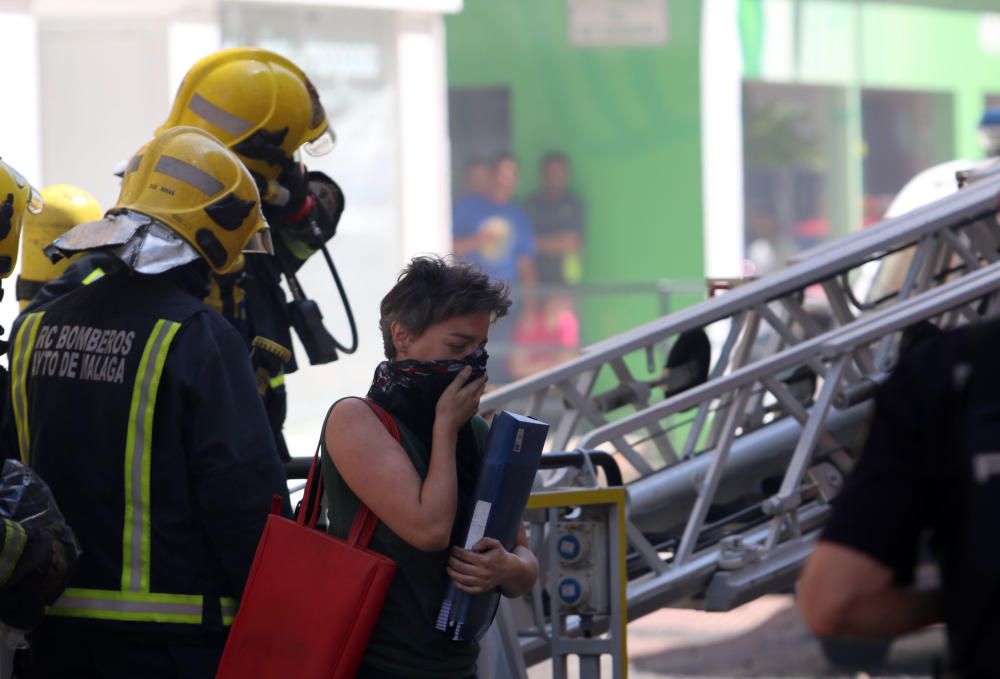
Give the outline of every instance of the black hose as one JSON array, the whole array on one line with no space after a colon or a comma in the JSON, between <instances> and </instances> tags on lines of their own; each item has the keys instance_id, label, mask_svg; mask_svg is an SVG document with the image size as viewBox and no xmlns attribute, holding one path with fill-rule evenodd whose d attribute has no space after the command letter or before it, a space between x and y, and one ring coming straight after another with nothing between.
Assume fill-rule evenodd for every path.
<instances>
[{"instance_id":1,"label":"black hose","mask_svg":"<svg viewBox=\"0 0 1000 679\"><path fill-rule=\"evenodd\" d=\"M350 328L352 339L350 348L347 348L334 338L333 339L339 351L345 354L352 354L358 349L358 335L354 316L343 285L331 256L325 244L320 247L332 275L341 298Z\"/></svg>"},{"instance_id":2,"label":"black hose","mask_svg":"<svg viewBox=\"0 0 1000 679\"><path fill-rule=\"evenodd\" d=\"M581 467L585 465L585 460L589 458L593 465L603 470L609 486L623 486L623 480L619 466L612 455L604 451L578 451L542 454L539 468L544 469L550 469L568 467Z\"/></svg>"}]
</instances>

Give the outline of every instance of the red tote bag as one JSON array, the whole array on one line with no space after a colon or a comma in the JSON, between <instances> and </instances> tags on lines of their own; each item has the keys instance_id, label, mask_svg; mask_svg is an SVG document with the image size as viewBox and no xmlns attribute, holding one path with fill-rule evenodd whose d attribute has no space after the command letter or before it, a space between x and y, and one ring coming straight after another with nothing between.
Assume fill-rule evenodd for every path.
<instances>
[{"instance_id":1,"label":"red tote bag","mask_svg":"<svg viewBox=\"0 0 1000 679\"><path fill-rule=\"evenodd\" d=\"M397 566L393 560L367 548L379 519L362 503L346 541L316 529L323 489L318 446L309 474L305 494L294 522L272 513L268 518L256 552L240 604L223 653L216 679L246 679L252 677L295 677L299 679L352 679L357 671ZM389 414L371 401L367 403L398 441L399 431Z\"/></svg>"}]
</instances>

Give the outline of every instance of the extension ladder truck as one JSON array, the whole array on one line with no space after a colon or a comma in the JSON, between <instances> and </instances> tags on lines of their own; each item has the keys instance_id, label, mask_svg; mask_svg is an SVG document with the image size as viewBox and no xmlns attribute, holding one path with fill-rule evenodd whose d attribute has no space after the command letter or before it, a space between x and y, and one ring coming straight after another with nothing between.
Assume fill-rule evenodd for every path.
<instances>
[{"instance_id":1,"label":"extension ladder truck","mask_svg":"<svg viewBox=\"0 0 1000 679\"><path fill-rule=\"evenodd\" d=\"M552 657L555 677L566 677L566 657L576 654L582 679L599 676L598 656L614 655L614 677L624 676L624 623L669 605L724 612L766 593L788 590L815 541L834 497L858 453L858 439L877 386L886 379L901 352L934 326L943 330L997 314L1000 298L999 172L985 171L953 195L802 254L785 269L586 348L576 359L488 393L480 404L484 414L507 409L539 417L552 425L545 471L528 507L529 535L544 574L532 595L503 604L496 627L512 673ZM620 500L606 495L626 477Z\"/></svg>"}]
</instances>

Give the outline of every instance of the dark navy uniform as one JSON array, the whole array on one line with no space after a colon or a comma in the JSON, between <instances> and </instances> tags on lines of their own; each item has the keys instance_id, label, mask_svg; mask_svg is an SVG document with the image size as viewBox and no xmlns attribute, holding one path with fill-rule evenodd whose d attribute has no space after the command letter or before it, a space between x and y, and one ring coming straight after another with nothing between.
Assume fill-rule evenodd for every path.
<instances>
[{"instance_id":1,"label":"dark navy uniform","mask_svg":"<svg viewBox=\"0 0 1000 679\"><path fill-rule=\"evenodd\" d=\"M33 312L60 297L73 291L82 286L91 284L111 272L116 271L126 266L122 261L110 253L96 251L87 254L69 266L59 278L47 282L34 294L21 315Z\"/></svg>"},{"instance_id":2,"label":"dark navy uniform","mask_svg":"<svg viewBox=\"0 0 1000 679\"><path fill-rule=\"evenodd\" d=\"M293 355L282 371L270 375L269 388L262 395L279 454L286 462L290 457L282 432L287 410L287 395L284 384L285 376L298 370L291 337L292 317L281 283L282 273L295 274L323 244L334 236L344 207L344 197L336 183L323 173L310 172L301 178L301 190L293 193L293 199L284 209L262 203L264 215L273 231L275 255L246 254L244 273L229 292L229 298L244 293L245 316L233 318L223 310L228 305L234 308L238 306L229 302L225 293L221 295L222 312L243 334L248 347L256 335L277 343L291 351ZM263 367L255 360L254 369L259 371Z\"/></svg>"},{"instance_id":3,"label":"dark navy uniform","mask_svg":"<svg viewBox=\"0 0 1000 679\"><path fill-rule=\"evenodd\" d=\"M146 276L119 269L19 319L11 354L12 407L21 454L48 483L84 550L69 588L51 608L32 642L40 676L212 677L273 496L282 496L287 509L287 489L242 339L226 321L200 302L205 279L192 273L201 261L159 275Z\"/></svg>"},{"instance_id":4,"label":"dark navy uniform","mask_svg":"<svg viewBox=\"0 0 1000 679\"><path fill-rule=\"evenodd\" d=\"M244 271L234 274L214 277L212 287L205 301L231 323L244 339L245 351L249 351L253 338L259 335L292 351L292 357L282 370L269 373L266 390L261 395L278 454L282 460L291 459L282 432L287 412L287 394L285 388L285 375L297 371L291 335L292 320L286 297L280 284L283 272L296 273L321 245L333 237L344 207L343 195L334 181L320 172L309 172L297 201L289 207L279 209L264 203L262 209L274 232L275 256L246 253ZM46 283L33 298L23 313L36 311L52 301L123 266L119 259L108 253L92 252L71 265L60 278ZM255 360L254 372L263 367Z\"/></svg>"},{"instance_id":5,"label":"dark navy uniform","mask_svg":"<svg viewBox=\"0 0 1000 679\"><path fill-rule=\"evenodd\" d=\"M932 550L941 567L942 591L953 669L962 677L996 676L996 645L1000 638L1000 542L995 538L1000 528L1000 386L1000 320L945 333L922 344L903 360L876 398L876 408L862 455L835 502L833 514L821 538L859 550L890 568L901 585L912 582L924 532L930 531Z\"/></svg>"}]
</instances>

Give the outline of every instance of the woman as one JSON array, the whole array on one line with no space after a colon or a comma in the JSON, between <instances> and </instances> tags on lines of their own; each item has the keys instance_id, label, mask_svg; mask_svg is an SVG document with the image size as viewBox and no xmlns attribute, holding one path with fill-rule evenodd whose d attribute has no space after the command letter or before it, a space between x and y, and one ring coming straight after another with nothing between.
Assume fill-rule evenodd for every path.
<instances>
[{"instance_id":1,"label":"woman","mask_svg":"<svg viewBox=\"0 0 1000 679\"><path fill-rule=\"evenodd\" d=\"M334 405L325 425L323 468L330 510L330 533L345 537L362 500L381 521L369 547L397 561L397 570L357 678L464 679L474 676L479 647L475 642L457 642L433 628L450 577L463 592L480 593L499 587L506 596L517 596L529 590L538 575L537 561L528 547L523 526L511 553L490 537L482 539L469 551L450 547L454 528L468 523L461 513L474 489L488 426L476 414L485 385L486 343L490 324L509 310L509 289L469 265L446 262L438 258L414 258L381 303L381 328L387 361L380 364L367 397L389 412L400 428L401 443L392 438L365 400L345 398Z\"/></svg>"}]
</instances>

